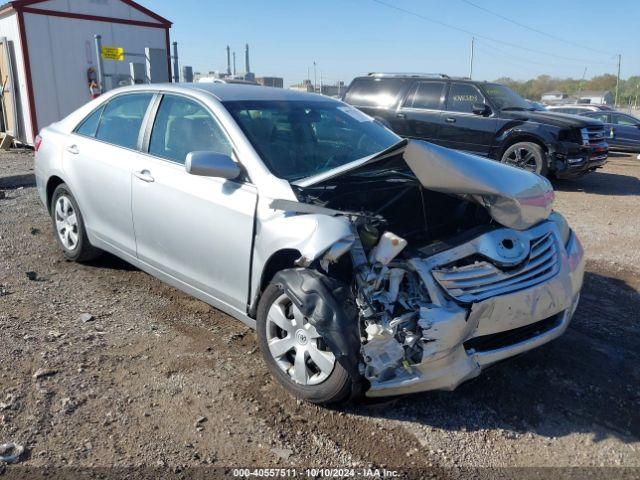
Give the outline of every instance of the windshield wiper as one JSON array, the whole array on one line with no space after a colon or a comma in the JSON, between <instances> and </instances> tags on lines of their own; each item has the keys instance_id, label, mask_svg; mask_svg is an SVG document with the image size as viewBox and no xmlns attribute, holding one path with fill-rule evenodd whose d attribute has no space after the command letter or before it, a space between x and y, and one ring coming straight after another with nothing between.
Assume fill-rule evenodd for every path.
<instances>
[{"instance_id":1,"label":"windshield wiper","mask_svg":"<svg viewBox=\"0 0 640 480\"><path fill-rule=\"evenodd\" d=\"M509 106L511 107L504 107L500 110L506 111L510 110L517 111L532 111L535 109L529 108L513 106Z\"/></svg>"}]
</instances>

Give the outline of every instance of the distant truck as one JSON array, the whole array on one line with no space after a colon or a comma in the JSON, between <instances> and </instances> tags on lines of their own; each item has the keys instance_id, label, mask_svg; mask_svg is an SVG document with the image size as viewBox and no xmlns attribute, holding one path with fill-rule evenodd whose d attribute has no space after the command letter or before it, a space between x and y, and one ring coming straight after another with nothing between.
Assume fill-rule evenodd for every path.
<instances>
[{"instance_id":1,"label":"distant truck","mask_svg":"<svg viewBox=\"0 0 640 480\"><path fill-rule=\"evenodd\" d=\"M604 166L608 155L608 146L603 123L594 119L536 111L519 95L504 85L452 77L442 74L405 74L373 73L354 79L345 92L343 99L405 137L418 139L484 156L546 176L551 175L562 178L575 177Z\"/></svg>"}]
</instances>

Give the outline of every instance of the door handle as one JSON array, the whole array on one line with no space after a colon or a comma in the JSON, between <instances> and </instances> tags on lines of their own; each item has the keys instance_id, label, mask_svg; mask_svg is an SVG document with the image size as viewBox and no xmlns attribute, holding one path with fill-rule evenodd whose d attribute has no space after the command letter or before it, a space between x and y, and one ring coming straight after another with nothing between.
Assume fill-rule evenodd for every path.
<instances>
[{"instance_id":1,"label":"door handle","mask_svg":"<svg viewBox=\"0 0 640 480\"><path fill-rule=\"evenodd\" d=\"M397 118L402 118L402 119L406 118L406 114L404 113L398 113L396 114Z\"/></svg>"},{"instance_id":2,"label":"door handle","mask_svg":"<svg viewBox=\"0 0 640 480\"><path fill-rule=\"evenodd\" d=\"M444 120L448 123L455 123L456 121L456 119L452 117L448 117Z\"/></svg>"},{"instance_id":3,"label":"door handle","mask_svg":"<svg viewBox=\"0 0 640 480\"><path fill-rule=\"evenodd\" d=\"M134 172L134 176L139 179L145 182L149 183L154 182L154 178L151 174L149 170L144 170L140 171Z\"/></svg>"},{"instance_id":4,"label":"door handle","mask_svg":"<svg viewBox=\"0 0 640 480\"><path fill-rule=\"evenodd\" d=\"M79 150L77 146L77 145L74 144L66 147L66 151L70 153L75 155L79 154Z\"/></svg>"}]
</instances>

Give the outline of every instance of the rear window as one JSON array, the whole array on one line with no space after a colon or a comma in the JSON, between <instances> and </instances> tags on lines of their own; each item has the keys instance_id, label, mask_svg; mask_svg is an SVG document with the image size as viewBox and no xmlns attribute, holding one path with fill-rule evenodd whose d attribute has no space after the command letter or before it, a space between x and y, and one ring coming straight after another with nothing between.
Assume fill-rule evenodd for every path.
<instances>
[{"instance_id":1,"label":"rear window","mask_svg":"<svg viewBox=\"0 0 640 480\"><path fill-rule=\"evenodd\" d=\"M421 82L412 89L413 93L408 98L404 106L406 107L420 109L440 109L441 105L441 98L446 84L443 82Z\"/></svg>"},{"instance_id":2,"label":"rear window","mask_svg":"<svg viewBox=\"0 0 640 480\"><path fill-rule=\"evenodd\" d=\"M395 104L402 89L407 80L399 78L390 78L364 77L354 79L346 93L344 100L352 105L366 107L381 107L385 108L393 106Z\"/></svg>"}]
</instances>

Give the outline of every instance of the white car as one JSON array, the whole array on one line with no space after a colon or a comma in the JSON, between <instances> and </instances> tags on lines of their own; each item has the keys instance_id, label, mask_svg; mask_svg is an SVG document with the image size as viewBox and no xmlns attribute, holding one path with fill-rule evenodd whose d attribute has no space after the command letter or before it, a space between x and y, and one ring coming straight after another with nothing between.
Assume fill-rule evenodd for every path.
<instances>
[{"instance_id":1,"label":"white car","mask_svg":"<svg viewBox=\"0 0 640 480\"><path fill-rule=\"evenodd\" d=\"M36 141L36 178L40 196L51 216L57 241L67 259L85 261L107 251L256 328L261 351L273 376L296 396L317 403L340 402L357 395L382 396L437 389L452 389L489 365L544 344L565 332L577 305L585 265L580 243L562 216L552 211L553 191L544 177L499 163L422 142L404 140L353 107L328 97L273 88L218 84L127 86L104 95L42 131Z\"/></svg>"}]
</instances>

